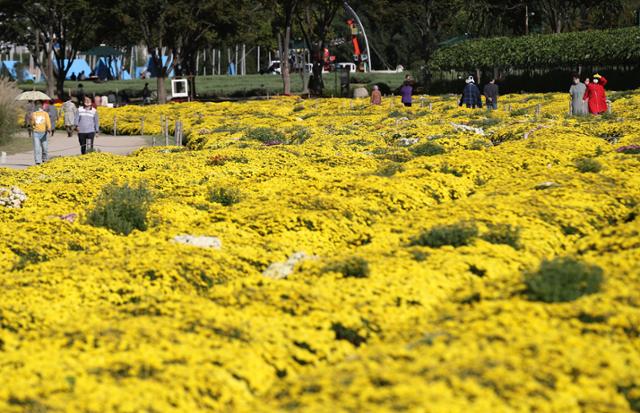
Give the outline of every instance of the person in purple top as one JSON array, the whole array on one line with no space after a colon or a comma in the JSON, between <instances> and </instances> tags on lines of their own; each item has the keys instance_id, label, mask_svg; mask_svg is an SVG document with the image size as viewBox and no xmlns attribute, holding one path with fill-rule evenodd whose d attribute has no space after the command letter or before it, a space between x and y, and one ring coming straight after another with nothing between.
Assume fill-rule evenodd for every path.
<instances>
[{"instance_id":1,"label":"person in purple top","mask_svg":"<svg viewBox=\"0 0 640 413\"><path fill-rule=\"evenodd\" d=\"M413 83L410 75L406 75L405 80L400 90L400 93L402 97L401 101L407 108L412 106Z\"/></svg>"}]
</instances>

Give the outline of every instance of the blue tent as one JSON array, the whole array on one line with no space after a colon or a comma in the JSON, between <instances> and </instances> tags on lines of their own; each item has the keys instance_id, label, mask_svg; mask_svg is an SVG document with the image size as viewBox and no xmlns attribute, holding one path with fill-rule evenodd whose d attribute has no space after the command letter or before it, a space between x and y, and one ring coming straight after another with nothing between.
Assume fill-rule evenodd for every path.
<instances>
[{"instance_id":1,"label":"blue tent","mask_svg":"<svg viewBox=\"0 0 640 413\"><path fill-rule=\"evenodd\" d=\"M74 73L77 78L80 73L84 71L85 76L88 78L91 72L91 68L88 64L85 59L75 59L72 63L67 74L66 79L68 80ZM65 59L63 64L66 66L70 60Z\"/></svg>"},{"instance_id":2,"label":"blue tent","mask_svg":"<svg viewBox=\"0 0 640 413\"><path fill-rule=\"evenodd\" d=\"M12 80L33 81L34 77L29 73L28 69L23 67L20 74L19 76L17 72L18 61L8 60L2 62L1 68L0 68L3 73L8 75Z\"/></svg>"},{"instance_id":3,"label":"blue tent","mask_svg":"<svg viewBox=\"0 0 640 413\"><path fill-rule=\"evenodd\" d=\"M112 59L109 65L109 59L104 57L99 59L97 64L93 72L102 80L108 79L110 77L113 79L117 78L119 72L121 75L121 80L131 80L131 76L128 71L122 69L122 60L118 58L119 59Z\"/></svg>"},{"instance_id":4,"label":"blue tent","mask_svg":"<svg viewBox=\"0 0 640 413\"><path fill-rule=\"evenodd\" d=\"M156 67L153 62L153 59L150 57L147 64L147 70L151 73L151 77L158 77L158 76L160 72L160 68ZM165 65L167 64L168 58L167 56L163 56L162 59L162 64ZM173 69L168 73L168 77L173 77L174 75ZM171 60L168 61L171 62Z\"/></svg>"},{"instance_id":5,"label":"blue tent","mask_svg":"<svg viewBox=\"0 0 640 413\"><path fill-rule=\"evenodd\" d=\"M143 71L144 72L146 72L147 68L146 66L139 66L135 68L135 78L137 79L141 79Z\"/></svg>"}]
</instances>

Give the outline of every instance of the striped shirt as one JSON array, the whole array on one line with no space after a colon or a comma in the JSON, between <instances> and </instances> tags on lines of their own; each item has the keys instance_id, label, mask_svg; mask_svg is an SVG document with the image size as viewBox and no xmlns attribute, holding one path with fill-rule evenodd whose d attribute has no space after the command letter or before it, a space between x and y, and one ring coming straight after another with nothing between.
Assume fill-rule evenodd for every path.
<instances>
[{"instance_id":1,"label":"striped shirt","mask_svg":"<svg viewBox=\"0 0 640 413\"><path fill-rule=\"evenodd\" d=\"M97 133L99 130L99 117L97 112L94 108L90 108L80 107L77 112L75 118L75 125L78 129L78 133Z\"/></svg>"}]
</instances>

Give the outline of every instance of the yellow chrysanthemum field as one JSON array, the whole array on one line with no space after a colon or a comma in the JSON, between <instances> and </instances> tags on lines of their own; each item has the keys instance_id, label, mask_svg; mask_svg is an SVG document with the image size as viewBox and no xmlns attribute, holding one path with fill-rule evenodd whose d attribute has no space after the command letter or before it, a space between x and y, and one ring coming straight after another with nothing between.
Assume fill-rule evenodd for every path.
<instances>
[{"instance_id":1,"label":"yellow chrysanthemum field","mask_svg":"<svg viewBox=\"0 0 640 413\"><path fill-rule=\"evenodd\" d=\"M640 141L640 93L614 94L613 113L603 117L569 118L566 94L506 96L495 113L457 107L456 97L428 97L407 109L388 99L379 107L369 107L365 101L277 99L242 103L193 103L100 110L104 131L110 131L116 116L119 133L139 134L143 116L146 134L160 133L160 116L183 120L187 147L150 147L125 158L101 153L59 159L24 171L0 170L0 187L21 189L27 197L18 209L0 206L0 411L5 412L506 412L638 412L640 403L640 155L632 153ZM152 194L146 229L121 236L88 220L103 187L114 182L134 186L144 182ZM176 242L183 235L216 240L206 247ZM570 281L571 269L599 276L594 288L593 278ZM535 285L529 281L542 273L552 276ZM535 290L552 284L551 295Z\"/></svg>"}]
</instances>

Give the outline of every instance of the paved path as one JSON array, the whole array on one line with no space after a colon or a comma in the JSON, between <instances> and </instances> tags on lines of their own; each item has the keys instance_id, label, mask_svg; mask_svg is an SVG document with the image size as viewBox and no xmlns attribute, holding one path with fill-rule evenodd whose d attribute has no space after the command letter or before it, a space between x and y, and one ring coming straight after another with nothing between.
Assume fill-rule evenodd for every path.
<instances>
[{"instance_id":1,"label":"paved path","mask_svg":"<svg viewBox=\"0 0 640 413\"><path fill-rule=\"evenodd\" d=\"M148 138L140 136L116 136L99 134L94 143L94 147L99 151L122 155L126 155L142 147L149 145ZM49 138L49 148L48 146L49 159L64 156L75 156L80 155L80 146L76 132L71 138L67 137L66 131L56 131L55 135ZM30 151L7 155L6 163L0 163L0 167L7 167L17 169L23 169L35 165L33 150ZM28 139L23 136L16 139Z\"/></svg>"}]
</instances>

